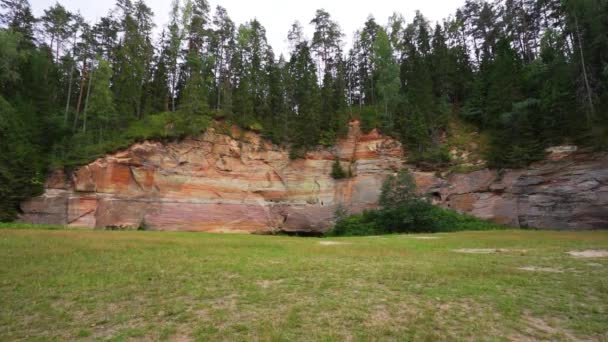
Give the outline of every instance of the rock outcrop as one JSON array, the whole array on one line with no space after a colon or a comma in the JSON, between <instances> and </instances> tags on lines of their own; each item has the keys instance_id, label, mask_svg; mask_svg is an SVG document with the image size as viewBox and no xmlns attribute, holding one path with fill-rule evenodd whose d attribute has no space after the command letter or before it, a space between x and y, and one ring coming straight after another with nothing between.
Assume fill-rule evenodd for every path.
<instances>
[{"instance_id":1,"label":"rock outcrop","mask_svg":"<svg viewBox=\"0 0 608 342\"><path fill-rule=\"evenodd\" d=\"M453 174L444 179L438 177L432 173L415 173L421 191L431 194L435 203L462 212L510 226L550 229L608 229L608 153L579 152L572 148L548 148L549 155L545 161L536 163L524 170L484 170L463 174Z\"/></svg>"},{"instance_id":2,"label":"rock outcrop","mask_svg":"<svg viewBox=\"0 0 608 342\"><path fill-rule=\"evenodd\" d=\"M354 212L374 207L378 199L381 185L387 174L395 172L401 168L403 151L399 142L381 135L376 131L362 135L357 121L350 124L348 137L333 148L310 151L303 159L291 160L288 151L264 140L254 133L234 130L231 135L239 139L210 130L199 138L193 138L174 143L145 142L115 154L109 155L77 170L68 178L59 170L48 179L46 194L23 203L22 221L49 224L66 224L71 226L95 228L114 227L137 229L221 232L269 233L278 231L320 233L330 228L336 207L341 205ZM353 173L353 178L334 180L331 176L331 169L337 157L343 168Z\"/></svg>"},{"instance_id":3,"label":"rock outcrop","mask_svg":"<svg viewBox=\"0 0 608 342\"><path fill-rule=\"evenodd\" d=\"M334 147L311 151L302 159L290 160L288 151L264 140L255 133L234 130L230 136L210 130L200 137L173 143L145 142L98 160L67 175L59 170L48 178L46 194L22 203L22 222L57 224L93 228L117 227L133 229L222 232L267 233L279 232L321 233L331 227L335 210L340 205L355 213L376 206L384 178L404 166L404 152L399 142L373 131L368 134L361 133L358 122L350 124L348 137ZM524 170L485 170L442 177L430 172L414 172L420 192L430 195L437 204L486 219L513 226L559 229L583 229L608 228L608 154L583 152L570 148L551 149L549 158ZM351 170L352 178L334 181L330 172L337 157L345 170Z\"/></svg>"}]
</instances>

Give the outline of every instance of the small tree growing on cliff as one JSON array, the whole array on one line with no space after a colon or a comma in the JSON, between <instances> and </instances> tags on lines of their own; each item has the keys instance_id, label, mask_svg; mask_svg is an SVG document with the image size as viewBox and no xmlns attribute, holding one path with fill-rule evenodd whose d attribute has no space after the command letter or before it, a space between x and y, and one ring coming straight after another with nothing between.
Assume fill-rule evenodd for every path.
<instances>
[{"instance_id":1,"label":"small tree growing on cliff","mask_svg":"<svg viewBox=\"0 0 608 342\"><path fill-rule=\"evenodd\" d=\"M382 185L382 192L378 203L384 208L392 208L404 205L410 205L421 200L420 196L416 195L416 185L413 175L407 170L402 170L396 175L390 175Z\"/></svg>"},{"instance_id":2,"label":"small tree growing on cliff","mask_svg":"<svg viewBox=\"0 0 608 342\"><path fill-rule=\"evenodd\" d=\"M348 177L347 173L343 168L338 158L336 158L333 165L332 166L332 172L331 174L334 179L343 179Z\"/></svg>"}]
</instances>

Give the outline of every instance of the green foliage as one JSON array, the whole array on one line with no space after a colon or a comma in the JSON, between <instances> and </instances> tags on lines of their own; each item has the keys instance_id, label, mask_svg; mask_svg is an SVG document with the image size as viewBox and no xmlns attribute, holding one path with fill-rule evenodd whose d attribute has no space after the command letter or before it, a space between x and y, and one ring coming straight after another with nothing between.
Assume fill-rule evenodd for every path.
<instances>
[{"instance_id":1,"label":"green foliage","mask_svg":"<svg viewBox=\"0 0 608 342\"><path fill-rule=\"evenodd\" d=\"M251 123L253 124L248 125L247 129L248 129L255 132L263 132L263 126L262 124L258 122Z\"/></svg>"},{"instance_id":2,"label":"green foliage","mask_svg":"<svg viewBox=\"0 0 608 342\"><path fill-rule=\"evenodd\" d=\"M412 174L408 171L403 170L395 175L389 175L384 182L381 189L381 194L379 199L379 203L382 207L386 208L404 205L405 206L419 200L419 198L416 193L416 183Z\"/></svg>"},{"instance_id":3,"label":"green foliage","mask_svg":"<svg viewBox=\"0 0 608 342\"><path fill-rule=\"evenodd\" d=\"M310 47L307 42L301 42L295 48L292 54L291 59L287 66L288 70L288 85L287 90L288 104L294 111L296 115L290 121L290 137L289 141L295 146L300 147L309 147L314 146L320 141L321 127L319 114L320 108L320 90L317 82L316 69L315 65L312 59Z\"/></svg>"},{"instance_id":4,"label":"green foliage","mask_svg":"<svg viewBox=\"0 0 608 342\"><path fill-rule=\"evenodd\" d=\"M188 56L188 64L190 75L183 91L183 95L180 103L179 110L182 114L187 115L199 116L208 115L207 92L206 81L205 76L202 72L204 66L204 62L201 57L193 54Z\"/></svg>"},{"instance_id":5,"label":"green foliage","mask_svg":"<svg viewBox=\"0 0 608 342\"><path fill-rule=\"evenodd\" d=\"M289 150L289 156L291 160L302 159L306 157L307 149L302 147L291 146Z\"/></svg>"},{"instance_id":6,"label":"green foliage","mask_svg":"<svg viewBox=\"0 0 608 342\"><path fill-rule=\"evenodd\" d=\"M0 30L0 89L4 89L20 79L21 76L17 67L23 58L23 54L18 48L21 37L19 34L8 32L10 31Z\"/></svg>"},{"instance_id":7,"label":"green foliage","mask_svg":"<svg viewBox=\"0 0 608 342\"><path fill-rule=\"evenodd\" d=\"M428 200L416 194L416 186L412 174L406 171L401 171L398 175L388 177L383 185L380 199L381 209L366 211L361 214L354 215L347 217L337 217L337 222L335 226L328 234L332 236L358 236L403 233L432 232L449 232L467 230L483 230L500 229L501 226L466 215L432 205Z\"/></svg>"},{"instance_id":8,"label":"green foliage","mask_svg":"<svg viewBox=\"0 0 608 342\"><path fill-rule=\"evenodd\" d=\"M361 128L362 132L366 134L370 132L374 129L380 127L381 121L380 117L377 112L376 108L372 107L365 107L361 109L360 114L360 120Z\"/></svg>"},{"instance_id":9,"label":"green foliage","mask_svg":"<svg viewBox=\"0 0 608 342\"><path fill-rule=\"evenodd\" d=\"M536 129L535 120L537 120L539 115L538 111L539 101L535 99L529 99L513 104L512 111L502 114L500 125L506 129L496 131L492 136L492 142L486 156L489 166L498 168L505 167L520 167L525 166L544 157L544 146L539 139L539 135Z\"/></svg>"},{"instance_id":10,"label":"green foliage","mask_svg":"<svg viewBox=\"0 0 608 342\"><path fill-rule=\"evenodd\" d=\"M478 219L469 215L461 214L451 210L437 207L423 201L418 201L406 206L399 206L394 208L369 211L347 217L338 221L333 229L328 232L327 236L368 236L388 234L452 232L472 230L476 231L504 229L504 227L496 224Z\"/></svg>"},{"instance_id":11,"label":"green foliage","mask_svg":"<svg viewBox=\"0 0 608 342\"><path fill-rule=\"evenodd\" d=\"M99 60L99 64L94 76L94 78L88 106L85 115L88 115L91 122L91 128L98 128L100 140L103 140L103 131L108 129L110 127L114 127L117 121L117 114L114 100L114 96L111 90L110 86L112 74L112 70L109 63L104 60Z\"/></svg>"},{"instance_id":12,"label":"green foliage","mask_svg":"<svg viewBox=\"0 0 608 342\"><path fill-rule=\"evenodd\" d=\"M381 113L381 120L380 127L386 132L391 132L394 127L394 118L399 101L399 91L401 87L401 83L399 77L399 67L393 58L394 52L391 46L389 38L385 30L381 28L378 31L374 45L374 62L378 76L377 84L378 98L378 108Z\"/></svg>"},{"instance_id":13,"label":"green foliage","mask_svg":"<svg viewBox=\"0 0 608 342\"><path fill-rule=\"evenodd\" d=\"M146 116L143 120L135 121L124 130L116 132L109 132L101 142L95 132L89 133L79 133L64 142L64 146L60 146L61 153L57 153L52 162L53 167L74 167L85 164L108 153L127 148L134 143L149 140L157 140L166 141L174 139L179 139L189 136L197 135L205 131L211 125L211 120L204 116L189 116L176 112L167 112Z\"/></svg>"},{"instance_id":14,"label":"green foliage","mask_svg":"<svg viewBox=\"0 0 608 342\"><path fill-rule=\"evenodd\" d=\"M20 202L33 196L40 194L42 190L42 177L44 170L44 160L37 146L27 139L30 134L26 123L20 120L22 116L5 100L0 95L0 218L0 222L15 220Z\"/></svg>"},{"instance_id":15,"label":"green foliage","mask_svg":"<svg viewBox=\"0 0 608 342\"><path fill-rule=\"evenodd\" d=\"M332 170L331 174L332 178L336 179L337 180L341 179L348 178L350 172L346 172L342 166L340 161L339 158L336 158L332 166Z\"/></svg>"},{"instance_id":16,"label":"green foliage","mask_svg":"<svg viewBox=\"0 0 608 342\"><path fill-rule=\"evenodd\" d=\"M443 168L449 165L452 161L452 159L449 150L448 150L450 146L446 145L440 145L438 146L432 146L422 150L415 150L409 155L408 161L413 164L424 169L434 169Z\"/></svg>"},{"instance_id":17,"label":"green foliage","mask_svg":"<svg viewBox=\"0 0 608 342\"><path fill-rule=\"evenodd\" d=\"M41 225L33 224L13 223L0 223L0 229L23 230L66 230L66 226L52 225Z\"/></svg>"},{"instance_id":18,"label":"green foliage","mask_svg":"<svg viewBox=\"0 0 608 342\"><path fill-rule=\"evenodd\" d=\"M381 229L376 221L373 217L373 212L365 212L362 214L358 214L349 216L338 221L332 230L331 230L325 235L330 236L370 236L382 234Z\"/></svg>"}]
</instances>

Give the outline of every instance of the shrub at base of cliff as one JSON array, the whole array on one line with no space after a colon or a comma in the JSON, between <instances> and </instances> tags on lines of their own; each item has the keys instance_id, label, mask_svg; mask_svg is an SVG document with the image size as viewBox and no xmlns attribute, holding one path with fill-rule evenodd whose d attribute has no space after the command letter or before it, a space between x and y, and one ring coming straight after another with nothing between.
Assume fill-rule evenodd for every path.
<instances>
[{"instance_id":1,"label":"shrub at base of cliff","mask_svg":"<svg viewBox=\"0 0 608 342\"><path fill-rule=\"evenodd\" d=\"M502 226L453 211L435 206L422 200L417 203L407 206L367 211L361 214L349 216L338 221L334 228L327 234L331 236L363 236L408 233L426 233L449 232L472 230L489 230L502 229Z\"/></svg>"},{"instance_id":2,"label":"shrub at base of cliff","mask_svg":"<svg viewBox=\"0 0 608 342\"><path fill-rule=\"evenodd\" d=\"M380 201L381 209L366 211L361 214L347 216L342 213L337 214L337 224L327 235L334 236L360 236L403 233L417 233L448 232L468 230L489 230L502 228L501 226L450 210L434 206L424 198L415 194L415 183L411 174L406 171L402 171L396 176L390 176L383 185Z\"/></svg>"}]
</instances>

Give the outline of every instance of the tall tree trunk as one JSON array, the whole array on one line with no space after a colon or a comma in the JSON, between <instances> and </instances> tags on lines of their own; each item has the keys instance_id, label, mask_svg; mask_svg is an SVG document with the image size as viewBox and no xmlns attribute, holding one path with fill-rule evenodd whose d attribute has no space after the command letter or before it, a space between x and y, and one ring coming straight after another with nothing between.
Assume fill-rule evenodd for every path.
<instances>
[{"instance_id":1,"label":"tall tree trunk","mask_svg":"<svg viewBox=\"0 0 608 342\"><path fill-rule=\"evenodd\" d=\"M79 116L81 110L82 102L84 96L85 84L86 80L87 70L86 57L83 63L83 69L80 84L80 88L79 95L76 108L76 111L73 124L73 130L75 133L78 122Z\"/></svg>"},{"instance_id":2,"label":"tall tree trunk","mask_svg":"<svg viewBox=\"0 0 608 342\"><path fill-rule=\"evenodd\" d=\"M73 62L71 66L69 81L66 105L64 117L64 124L67 124L68 120L69 108L71 100L72 87L73 79L73 75L75 67L75 63Z\"/></svg>"},{"instance_id":3,"label":"tall tree trunk","mask_svg":"<svg viewBox=\"0 0 608 342\"><path fill-rule=\"evenodd\" d=\"M76 108L76 113L78 114L81 112L82 102L84 96L86 77L88 71L87 68L87 61L86 56L83 62L83 66L81 78L80 85L79 95Z\"/></svg>"},{"instance_id":4,"label":"tall tree trunk","mask_svg":"<svg viewBox=\"0 0 608 342\"><path fill-rule=\"evenodd\" d=\"M588 78L586 67L585 59L582 44L582 38L580 32L578 21L578 18L576 14L574 14L576 32L581 61L581 64L586 91L586 94L589 107L589 111L587 113L587 123L590 127L591 122L595 115L595 111L592 97L592 93Z\"/></svg>"},{"instance_id":5,"label":"tall tree trunk","mask_svg":"<svg viewBox=\"0 0 608 342\"><path fill-rule=\"evenodd\" d=\"M480 60L480 55L476 39L474 36L472 39L475 52L477 63L477 64L479 67L481 63Z\"/></svg>"},{"instance_id":6,"label":"tall tree trunk","mask_svg":"<svg viewBox=\"0 0 608 342\"><path fill-rule=\"evenodd\" d=\"M60 63L59 62L60 45L60 41L58 37L57 39L56 50L56 54L55 59L56 57L56 64Z\"/></svg>"},{"instance_id":7,"label":"tall tree trunk","mask_svg":"<svg viewBox=\"0 0 608 342\"><path fill-rule=\"evenodd\" d=\"M220 53L218 53L218 58L220 61L219 70L218 68L217 85L217 108L218 112L220 109L222 98L222 70L224 67L224 53L220 47Z\"/></svg>"},{"instance_id":8,"label":"tall tree trunk","mask_svg":"<svg viewBox=\"0 0 608 342\"><path fill-rule=\"evenodd\" d=\"M87 90L87 94L85 102L85 106L83 116L83 127L82 132L86 134L87 124L87 114L90 96L91 86L94 75L94 70L92 70L89 79Z\"/></svg>"},{"instance_id":9,"label":"tall tree trunk","mask_svg":"<svg viewBox=\"0 0 608 342\"><path fill-rule=\"evenodd\" d=\"M177 82L176 80L178 76L177 67L177 62L174 62L176 63L172 65L171 86L171 108L172 112L175 112L176 108L176 103L175 99L176 95L176 87Z\"/></svg>"},{"instance_id":10,"label":"tall tree trunk","mask_svg":"<svg viewBox=\"0 0 608 342\"><path fill-rule=\"evenodd\" d=\"M51 37L50 47L48 48L50 48L51 56L51 62L53 59L52 54L54 50L53 51L53 47L55 39L55 35L54 33Z\"/></svg>"},{"instance_id":11,"label":"tall tree trunk","mask_svg":"<svg viewBox=\"0 0 608 342\"><path fill-rule=\"evenodd\" d=\"M529 51L530 49L528 45L527 34L526 34L528 27L528 23L526 19L526 15L527 13L525 9L525 6L522 0L520 0L521 15L522 19L523 25L521 32L519 33L521 42L522 42L523 61L526 62L530 62L529 55ZM523 38L521 37L523 34Z\"/></svg>"}]
</instances>

